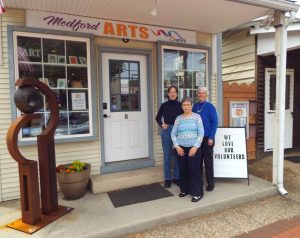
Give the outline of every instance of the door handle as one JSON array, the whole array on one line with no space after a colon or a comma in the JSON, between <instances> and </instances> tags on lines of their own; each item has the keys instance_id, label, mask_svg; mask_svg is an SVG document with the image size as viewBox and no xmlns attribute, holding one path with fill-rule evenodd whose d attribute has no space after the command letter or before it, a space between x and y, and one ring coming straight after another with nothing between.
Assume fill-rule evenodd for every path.
<instances>
[{"instance_id":1,"label":"door handle","mask_svg":"<svg viewBox=\"0 0 300 238\"><path fill-rule=\"evenodd\" d=\"M103 114L103 117L106 118L111 117L109 115L105 114Z\"/></svg>"}]
</instances>

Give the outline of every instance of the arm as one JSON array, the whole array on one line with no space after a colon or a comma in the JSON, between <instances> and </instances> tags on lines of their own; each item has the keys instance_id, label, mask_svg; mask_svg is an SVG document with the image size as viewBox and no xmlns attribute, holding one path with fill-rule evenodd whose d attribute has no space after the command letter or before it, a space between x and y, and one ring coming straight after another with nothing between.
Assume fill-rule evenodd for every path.
<instances>
[{"instance_id":1,"label":"arm","mask_svg":"<svg viewBox=\"0 0 300 238\"><path fill-rule=\"evenodd\" d=\"M174 147L178 147L179 145L177 139L177 133L180 117L181 116L178 116L175 121L174 124L174 125L171 132L171 138L174 145Z\"/></svg>"},{"instance_id":2,"label":"arm","mask_svg":"<svg viewBox=\"0 0 300 238\"><path fill-rule=\"evenodd\" d=\"M192 148L189 151L189 156L193 157L197 151L197 150L200 146L202 142L204 134L204 130L202 120L200 116L199 116L195 118L197 126L197 136L196 141Z\"/></svg>"},{"instance_id":3,"label":"arm","mask_svg":"<svg viewBox=\"0 0 300 238\"><path fill-rule=\"evenodd\" d=\"M199 148L202 142L204 134L204 129L201 117L199 117L201 116L197 117L196 121L197 125L197 137L196 141L194 145L194 147Z\"/></svg>"},{"instance_id":4,"label":"arm","mask_svg":"<svg viewBox=\"0 0 300 238\"><path fill-rule=\"evenodd\" d=\"M215 108L212 104L212 107L210 111L210 115L211 127L209 138L209 141L210 139L213 143L213 141L215 137L216 132L218 124L218 116Z\"/></svg>"},{"instance_id":5,"label":"arm","mask_svg":"<svg viewBox=\"0 0 300 238\"><path fill-rule=\"evenodd\" d=\"M161 105L158 112L156 116L156 119L155 119L159 126L161 127L163 123L161 121L163 114L163 104L161 104Z\"/></svg>"}]
</instances>

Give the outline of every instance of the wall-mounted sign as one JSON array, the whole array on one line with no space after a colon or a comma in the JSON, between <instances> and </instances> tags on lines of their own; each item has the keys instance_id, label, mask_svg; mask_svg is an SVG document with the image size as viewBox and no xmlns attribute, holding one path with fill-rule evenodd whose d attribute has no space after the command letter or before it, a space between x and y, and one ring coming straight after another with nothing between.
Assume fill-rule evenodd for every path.
<instances>
[{"instance_id":1,"label":"wall-mounted sign","mask_svg":"<svg viewBox=\"0 0 300 238\"><path fill-rule=\"evenodd\" d=\"M99 36L115 37L117 38L150 41L164 41L181 43L196 44L196 33L197 32L172 28L161 27L116 21L85 17L55 13L31 10L27 10L26 15L27 19L25 24L29 27L36 27L48 29L89 33Z\"/></svg>"},{"instance_id":2,"label":"wall-mounted sign","mask_svg":"<svg viewBox=\"0 0 300 238\"><path fill-rule=\"evenodd\" d=\"M246 133L248 139L249 137L249 102L247 101L230 101L230 126L233 127L242 127L246 128Z\"/></svg>"},{"instance_id":3,"label":"wall-mounted sign","mask_svg":"<svg viewBox=\"0 0 300 238\"><path fill-rule=\"evenodd\" d=\"M71 93L72 105L72 110L84 110L88 109L86 107L86 97L84 91L83 93L79 92L81 93Z\"/></svg>"},{"instance_id":4,"label":"wall-mounted sign","mask_svg":"<svg viewBox=\"0 0 300 238\"><path fill-rule=\"evenodd\" d=\"M247 154L246 147L245 128L221 128L221 127L217 129L215 138L214 155L213 154L214 162L214 177L233 178L248 178Z\"/></svg>"}]
</instances>

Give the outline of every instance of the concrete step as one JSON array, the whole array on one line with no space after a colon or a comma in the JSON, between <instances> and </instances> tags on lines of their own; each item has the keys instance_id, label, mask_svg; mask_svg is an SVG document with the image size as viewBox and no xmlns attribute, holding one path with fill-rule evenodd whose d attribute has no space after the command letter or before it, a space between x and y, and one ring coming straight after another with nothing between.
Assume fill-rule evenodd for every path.
<instances>
[{"instance_id":1,"label":"concrete step","mask_svg":"<svg viewBox=\"0 0 300 238\"><path fill-rule=\"evenodd\" d=\"M116 190L149 184L162 182L164 180L163 173L163 166L158 166L154 167L140 169L121 172L110 173L97 175L92 175L91 177L90 188L93 194L103 193Z\"/></svg>"}]
</instances>

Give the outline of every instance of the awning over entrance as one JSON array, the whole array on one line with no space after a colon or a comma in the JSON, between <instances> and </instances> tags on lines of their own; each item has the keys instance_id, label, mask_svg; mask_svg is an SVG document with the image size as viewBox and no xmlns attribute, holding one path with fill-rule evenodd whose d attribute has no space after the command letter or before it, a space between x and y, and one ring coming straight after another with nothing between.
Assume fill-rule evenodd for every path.
<instances>
[{"instance_id":1,"label":"awning over entrance","mask_svg":"<svg viewBox=\"0 0 300 238\"><path fill-rule=\"evenodd\" d=\"M25 1L21 0L4 0L5 7L10 8L28 9L69 14L130 22L193 30L201 32L216 33L224 31L238 26L269 13L272 9L284 11L297 11L296 5L288 1L276 0L209 0L187 0L183 1L165 0L147 0L142 1L130 0L92 0L88 1L76 0L46 0L42 1L38 0ZM156 7L157 14L155 17L149 13Z\"/></svg>"}]
</instances>

